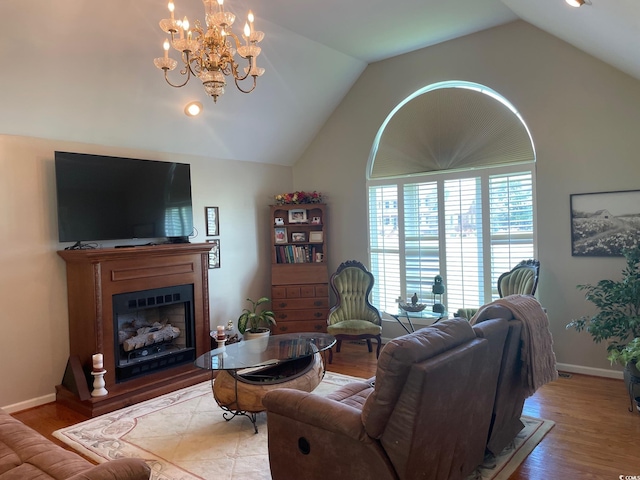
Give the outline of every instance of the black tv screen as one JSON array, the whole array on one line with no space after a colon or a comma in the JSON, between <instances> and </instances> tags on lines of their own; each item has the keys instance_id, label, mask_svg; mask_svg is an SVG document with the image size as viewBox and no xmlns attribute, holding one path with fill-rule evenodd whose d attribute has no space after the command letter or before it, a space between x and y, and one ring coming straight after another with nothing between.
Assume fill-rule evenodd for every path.
<instances>
[{"instance_id":1,"label":"black tv screen","mask_svg":"<svg viewBox=\"0 0 640 480\"><path fill-rule=\"evenodd\" d=\"M190 164L134 159L55 151L55 164L59 242L78 242L87 241L167 238L172 241L186 241L193 230L192 204L190 174Z\"/></svg>"}]
</instances>

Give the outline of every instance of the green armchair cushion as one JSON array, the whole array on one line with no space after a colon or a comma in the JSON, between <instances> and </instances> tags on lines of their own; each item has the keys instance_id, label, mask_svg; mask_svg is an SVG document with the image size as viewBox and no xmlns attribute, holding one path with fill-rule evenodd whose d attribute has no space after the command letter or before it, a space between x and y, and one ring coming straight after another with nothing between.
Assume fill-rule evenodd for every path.
<instances>
[{"instance_id":1,"label":"green armchair cushion","mask_svg":"<svg viewBox=\"0 0 640 480\"><path fill-rule=\"evenodd\" d=\"M361 335L365 334L372 335L381 335L382 327L368 320L363 320L353 319L351 320L344 320L327 326L327 333L334 335Z\"/></svg>"}]
</instances>

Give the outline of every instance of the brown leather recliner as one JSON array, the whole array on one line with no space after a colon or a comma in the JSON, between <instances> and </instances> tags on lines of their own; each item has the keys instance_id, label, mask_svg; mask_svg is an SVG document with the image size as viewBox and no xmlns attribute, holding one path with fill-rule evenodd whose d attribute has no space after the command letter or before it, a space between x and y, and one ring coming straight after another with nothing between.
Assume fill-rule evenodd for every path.
<instances>
[{"instance_id":1,"label":"brown leather recliner","mask_svg":"<svg viewBox=\"0 0 640 480\"><path fill-rule=\"evenodd\" d=\"M449 319L390 341L384 348L379 358L376 376L368 381L354 382L325 397L289 389L279 389L268 393L262 401L267 410L269 453L271 472L274 480L289 479L294 471L296 479L342 479L365 478L388 479L463 479L482 463L491 419L502 352L508 329L507 322L501 319L486 321L474 328L464 319Z\"/></svg>"}]
</instances>

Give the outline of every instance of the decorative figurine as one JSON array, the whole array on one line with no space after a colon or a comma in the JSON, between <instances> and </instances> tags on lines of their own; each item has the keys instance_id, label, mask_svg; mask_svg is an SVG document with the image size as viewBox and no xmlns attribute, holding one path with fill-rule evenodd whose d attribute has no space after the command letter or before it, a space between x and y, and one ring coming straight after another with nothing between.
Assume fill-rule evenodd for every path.
<instances>
[{"instance_id":1,"label":"decorative figurine","mask_svg":"<svg viewBox=\"0 0 640 480\"><path fill-rule=\"evenodd\" d=\"M445 292L445 288L442 277L439 275L434 276L434 283L432 287L432 291L434 300L434 303L432 308L433 312L441 314L445 312L445 308L442 302L443 295Z\"/></svg>"}]
</instances>

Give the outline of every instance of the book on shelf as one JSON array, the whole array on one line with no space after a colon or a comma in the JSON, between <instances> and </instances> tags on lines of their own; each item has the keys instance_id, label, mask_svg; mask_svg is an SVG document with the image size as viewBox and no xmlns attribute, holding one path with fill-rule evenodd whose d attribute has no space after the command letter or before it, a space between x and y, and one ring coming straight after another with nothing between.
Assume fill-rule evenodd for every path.
<instances>
[{"instance_id":1,"label":"book on shelf","mask_svg":"<svg viewBox=\"0 0 640 480\"><path fill-rule=\"evenodd\" d=\"M321 252L321 249L314 245L281 245L276 248L276 263L313 263L316 257L316 253Z\"/></svg>"}]
</instances>

